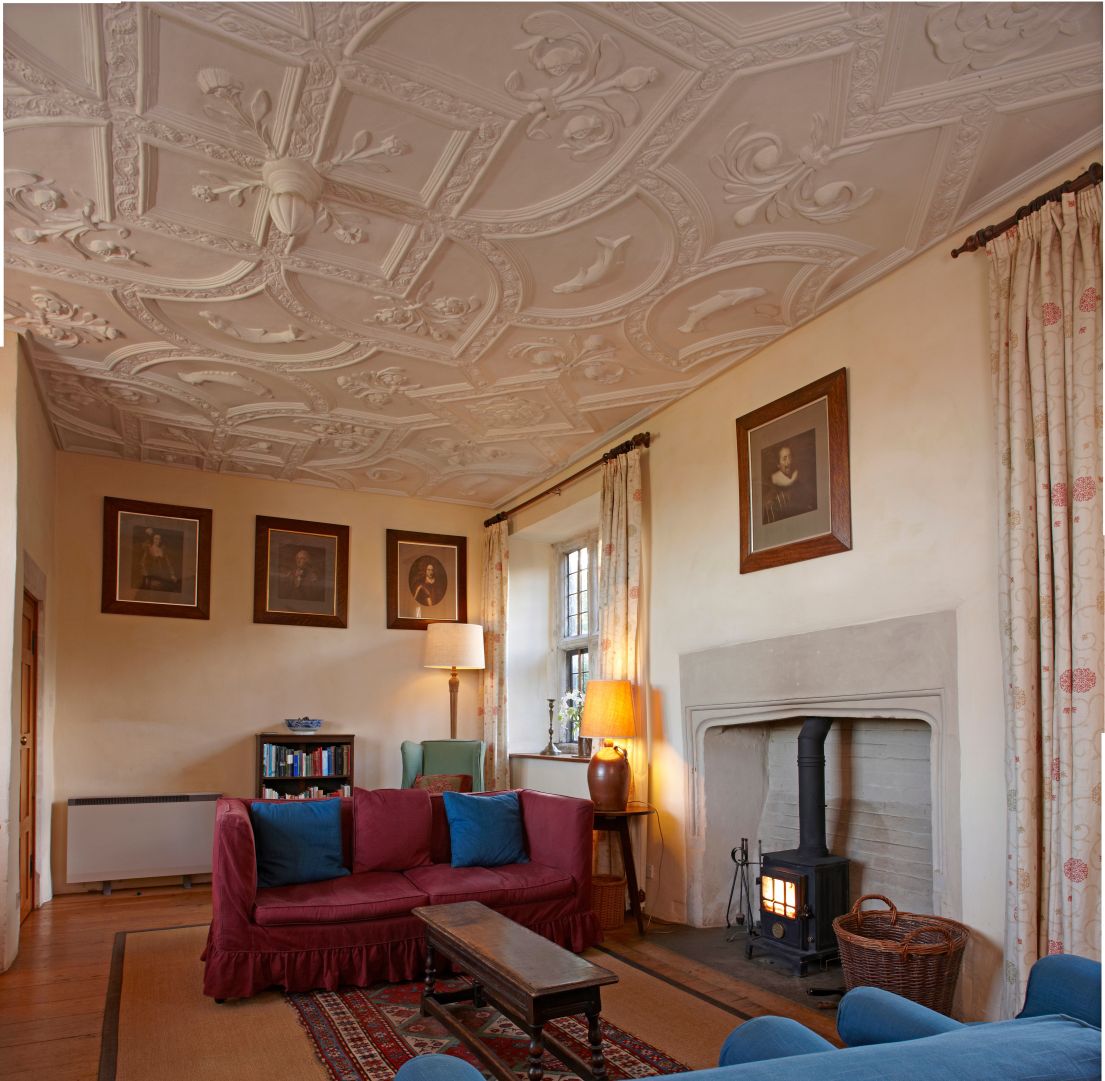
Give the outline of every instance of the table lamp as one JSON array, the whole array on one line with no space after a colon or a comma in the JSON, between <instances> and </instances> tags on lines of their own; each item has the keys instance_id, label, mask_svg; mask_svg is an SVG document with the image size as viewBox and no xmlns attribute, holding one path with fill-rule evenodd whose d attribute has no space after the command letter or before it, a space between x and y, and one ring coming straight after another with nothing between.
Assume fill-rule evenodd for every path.
<instances>
[{"instance_id":1,"label":"table lamp","mask_svg":"<svg viewBox=\"0 0 1105 1081\"><path fill-rule=\"evenodd\" d=\"M452 670L449 681L450 707L450 738L457 739L457 699L459 687L458 669L479 670L485 668L483 627L479 625L453 622L429 623L426 633L423 664L428 668L444 668Z\"/></svg>"},{"instance_id":2,"label":"table lamp","mask_svg":"<svg viewBox=\"0 0 1105 1081\"><path fill-rule=\"evenodd\" d=\"M626 752L613 744L613 739L634 736L634 699L633 686L629 680L591 680L587 683L581 722L581 736L602 739L590 760L587 777L590 796L598 811L625 811L628 800L630 773Z\"/></svg>"}]
</instances>

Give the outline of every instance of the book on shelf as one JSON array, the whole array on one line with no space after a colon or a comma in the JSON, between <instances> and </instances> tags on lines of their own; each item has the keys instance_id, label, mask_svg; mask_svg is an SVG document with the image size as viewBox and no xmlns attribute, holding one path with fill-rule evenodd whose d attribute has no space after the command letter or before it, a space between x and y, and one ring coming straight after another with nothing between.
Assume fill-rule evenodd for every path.
<instances>
[{"instance_id":1,"label":"book on shelf","mask_svg":"<svg viewBox=\"0 0 1105 1081\"><path fill-rule=\"evenodd\" d=\"M350 797L352 787L348 784L343 784L332 790L325 790L317 786L311 786L300 792L295 793L287 792L280 792L268 786L263 786L261 798L273 800L303 800L316 799L337 796Z\"/></svg>"},{"instance_id":2,"label":"book on shelf","mask_svg":"<svg viewBox=\"0 0 1105 1081\"><path fill-rule=\"evenodd\" d=\"M264 776L270 778L329 777L347 776L349 771L350 747L346 744L338 744L306 750L298 749L273 743L264 743L262 749Z\"/></svg>"}]
</instances>

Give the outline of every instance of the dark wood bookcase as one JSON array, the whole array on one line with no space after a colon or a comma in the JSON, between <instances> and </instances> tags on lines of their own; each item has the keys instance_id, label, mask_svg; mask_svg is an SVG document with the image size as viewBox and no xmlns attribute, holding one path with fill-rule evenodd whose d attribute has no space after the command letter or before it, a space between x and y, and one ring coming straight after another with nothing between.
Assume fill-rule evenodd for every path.
<instances>
[{"instance_id":1,"label":"dark wood bookcase","mask_svg":"<svg viewBox=\"0 0 1105 1081\"><path fill-rule=\"evenodd\" d=\"M256 789L258 798L263 798L264 789L269 788L279 793L282 799L286 796L298 796L311 787L318 787L325 793L339 791L342 785L352 786L355 766L354 753L355 736L350 734L334 734L319 732L297 732L285 731L260 733L256 737L255 761L257 782ZM317 750L347 748L347 768L341 772L326 775L308 774L301 776L275 776L265 774L265 745L272 745L289 751L310 753Z\"/></svg>"}]
</instances>

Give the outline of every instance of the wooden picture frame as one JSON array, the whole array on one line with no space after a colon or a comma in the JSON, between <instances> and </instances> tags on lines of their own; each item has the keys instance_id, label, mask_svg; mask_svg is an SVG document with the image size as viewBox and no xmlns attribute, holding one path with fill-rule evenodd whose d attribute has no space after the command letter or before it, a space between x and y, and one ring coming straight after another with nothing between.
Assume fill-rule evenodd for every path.
<instances>
[{"instance_id":1,"label":"wooden picture frame","mask_svg":"<svg viewBox=\"0 0 1105 1081\"><path fill-rule=\"evenodd\" d=\"M346 628L349 566L349 526L258 515L255 520L254 623Z\"/></svg>"},{"instance_id":2,"label":"wooden picture frame","mask_svg":"<svg viewBox=\"0 0 1105 1081\"><path fill-rule=\"evenodd\" d=\"M212 519L212 510L110 497L104 497L101 612L107 613L209 620Z\"/></svg>"},{"instance_id":3,"label":"wooden picture frame","mask_svg":"<svg viewBox=\"0 0 1105 1081\"><path fill-rule=\"evenodd\" d=\"M847 385L846 369L842 369L736 419L739 472L740 539L740 573L746 573L850 550L852 546Z\"/></svg>"},{"instance_id":4,"label":"wooden picture frame","mask_svg":"<svg viewBox=\"0 0 1105 1081\"><path fill-rule=\"evenodd\" d=\"M432 622L467 622L467 537L453 536L387 529L386 536L387 628L423 630Z\"/></svg>"}]
</instances>

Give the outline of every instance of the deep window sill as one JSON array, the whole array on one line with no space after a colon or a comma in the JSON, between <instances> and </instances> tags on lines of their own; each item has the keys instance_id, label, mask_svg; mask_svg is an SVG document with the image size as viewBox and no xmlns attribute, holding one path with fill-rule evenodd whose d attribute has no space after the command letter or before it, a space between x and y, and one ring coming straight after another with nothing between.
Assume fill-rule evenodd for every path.
<instances>
[{"instance_id":1,"label":"deep window sill","mask_svg":"<svg viewBox=\"0 0 1105 1081\"><path fill-rule=\"evenodd\" d=\"M563 762L586 763L590 761L590 758L586 756L566 755L553 756L551 755L545 755L535 752L528 752L518 753L509 753L509 759L533 759L550 762Z\"/></svg>"}]
</instances>

